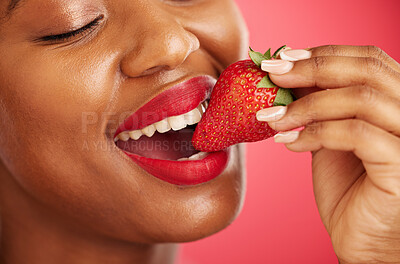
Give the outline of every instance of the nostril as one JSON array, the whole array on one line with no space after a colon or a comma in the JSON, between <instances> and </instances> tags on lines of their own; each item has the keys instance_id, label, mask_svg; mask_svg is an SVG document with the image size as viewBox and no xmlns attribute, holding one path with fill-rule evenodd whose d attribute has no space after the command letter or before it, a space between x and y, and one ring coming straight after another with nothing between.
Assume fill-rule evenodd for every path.
<instances>
[{"instance_id":1,"label":"nostril","mask_svg":"<svg viewBox=\"0 0 400 264\"><path fill-rule=\"evenodd\" d=\"M155 73L169 68L169 67L165 65L161 65L159 66L155 66L148 69L142 72L143 73L139 75L141 76L137 76L140 77L154 74Z\"/></svg>"}]
</instances>

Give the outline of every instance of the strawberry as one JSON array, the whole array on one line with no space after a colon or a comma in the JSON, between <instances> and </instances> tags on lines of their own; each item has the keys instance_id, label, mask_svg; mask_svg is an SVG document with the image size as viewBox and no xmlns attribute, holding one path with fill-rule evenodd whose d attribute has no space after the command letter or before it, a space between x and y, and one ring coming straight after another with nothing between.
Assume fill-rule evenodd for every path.
<instances>
[{"instance_id":1,"label":"strawberry","mask_svg":"<svg viewBox=\"0 0 400 264\"><path fill-rule=\"evenodd\" d=\"M245 60L236 62L231 65L222 73L215 86L212 92L209 105L200 122L196 127L192 141L193 146L200 151L209 152L218 151L242 142L251 142L263 140L274 136L277 132L268 126L267 122L259 122L256 118L257 111L269 107L279 105L286 105L294 100L289 89L281 88L277 87L269 78L267 73L261 70L261 60L275 59L280 50L287 46L280 47L271 57L271 48L264 54L254 51L250 48L249 55L252 60Z\"/></svg>"}]
</instances>

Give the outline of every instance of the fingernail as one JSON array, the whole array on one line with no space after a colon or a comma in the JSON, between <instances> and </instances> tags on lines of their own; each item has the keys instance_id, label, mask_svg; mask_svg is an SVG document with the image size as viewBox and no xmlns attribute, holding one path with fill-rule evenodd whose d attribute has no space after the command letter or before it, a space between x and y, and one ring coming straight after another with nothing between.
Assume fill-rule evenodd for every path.
<instances>
[{"instance_id":1,"label":"fingernail","mask_svg":"<svg viewBox=\"0 0 400 264\"><path fill-rule=\"evenodd\" d=\"M263 61L262 62L261 69L267 72L274 74L278 74L278 75L287 73L292 69L294 65L293 62L288 61L284 60L265 60Z\"/></svg>"},{"instance_id":2,"label":"fingernail","mask_svg":"<svg viewBox=\"0 0 400 264\"><path fill-rule=\"evenodd\" d=\"M287 107L285 106L274 106L276 107L272 107L264 109L263 109L257 112L256 117L258 121L266 121L264 122L276 121L280 120L286 113L287 111Z\"/></svg>"},{"instance_id":3,"label":"fingernail","mask_svg":"<svg viewBox=\"0 0 400 264\"><path fill-rule=\"evenodd\" d=\"M312 53L310 51L302 49L297 49L293 50L285 50L280 53L280 58L283 60L291 61L295 61L307 59L311 58Z\"/></svg>"},{"instance_id":4,"label":"fingernail","mask_svg":"<svg viewBox=\"0 0 400 264\"><path fill-rule=\"evenodd\" d=\"M288 47L286 47L284 48L277 53L276 58L279 59L280 59L280 55L282 51L283 52L285 50L289 50L292 48Z\"/></svg>"},{"instance_id":5,"label":"fingernail","mask_svg":"<svg viewBox=\"0 0 400 264\"><path fill-rule=\"evenodd\" d=\"M276 143L291 143L297 140L299 136L300 131L292 131L288 132L285 132L279 133L274 136L274 139Z\"/></svg>"}]
</instances>

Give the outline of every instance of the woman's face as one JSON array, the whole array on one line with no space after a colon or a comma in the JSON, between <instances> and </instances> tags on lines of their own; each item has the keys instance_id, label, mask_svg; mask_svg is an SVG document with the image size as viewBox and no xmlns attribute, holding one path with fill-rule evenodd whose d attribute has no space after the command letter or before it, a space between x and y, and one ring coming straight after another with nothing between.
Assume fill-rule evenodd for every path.
<instances>
[{"instance_id":1,"label":"woman's face","mask_svg":"<svg viewBox=\"0 0 400 264\"><path fill-rule=\"evenodd\" d=\"M160 180L131 159L114 141L115 132L124 120L158 95L177 84L198 76L217 78L223 68L244 57L247 46L247 31L233 0L23 0L13 9L10 0L0 0L2 18L0 28L0 155L2 170L33 198L72 223L76 223L84 229L130 241L143 242L177 242L195 240L221 230L234 219L241 207L244 191L244 182L238 146L231 149L228 165L220 176L204 183L184 186ZM177 101L173 93L162 100ZM182 112L179 105L170 105L173 110ZM151 149L140 154L152 156ZM166 158L170 149L164 148ZM182 135L182 141L191 139ZM145 140L157 140L153 137Z\"/></svg>"}]
</instances>

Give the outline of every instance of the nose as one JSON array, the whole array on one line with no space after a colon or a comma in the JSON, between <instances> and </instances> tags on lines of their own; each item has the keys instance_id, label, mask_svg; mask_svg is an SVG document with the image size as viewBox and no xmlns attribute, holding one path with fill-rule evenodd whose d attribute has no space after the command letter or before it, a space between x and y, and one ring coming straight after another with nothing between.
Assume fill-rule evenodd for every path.
<instances>
[{"instance_id":1,"label":"nose","mask_svg":"<svg viewBox=\"0 0 400 264\"><path fill-rule=\"evenodd\" d=\"M200 43L197 37L192 33L184 28L175 17L162 10L155 12L153 7L152 12L146 12L146 8L141 15L139 23L138 22L137 16L135 20L136 34L133 34L132 44L132 48L124 57L121 62L121 69L122 73L129 77L139 77L151 74L161 70L170 70L174 69L183 63L189 55L200 47Z\"/></svg>"}]
</instances>

